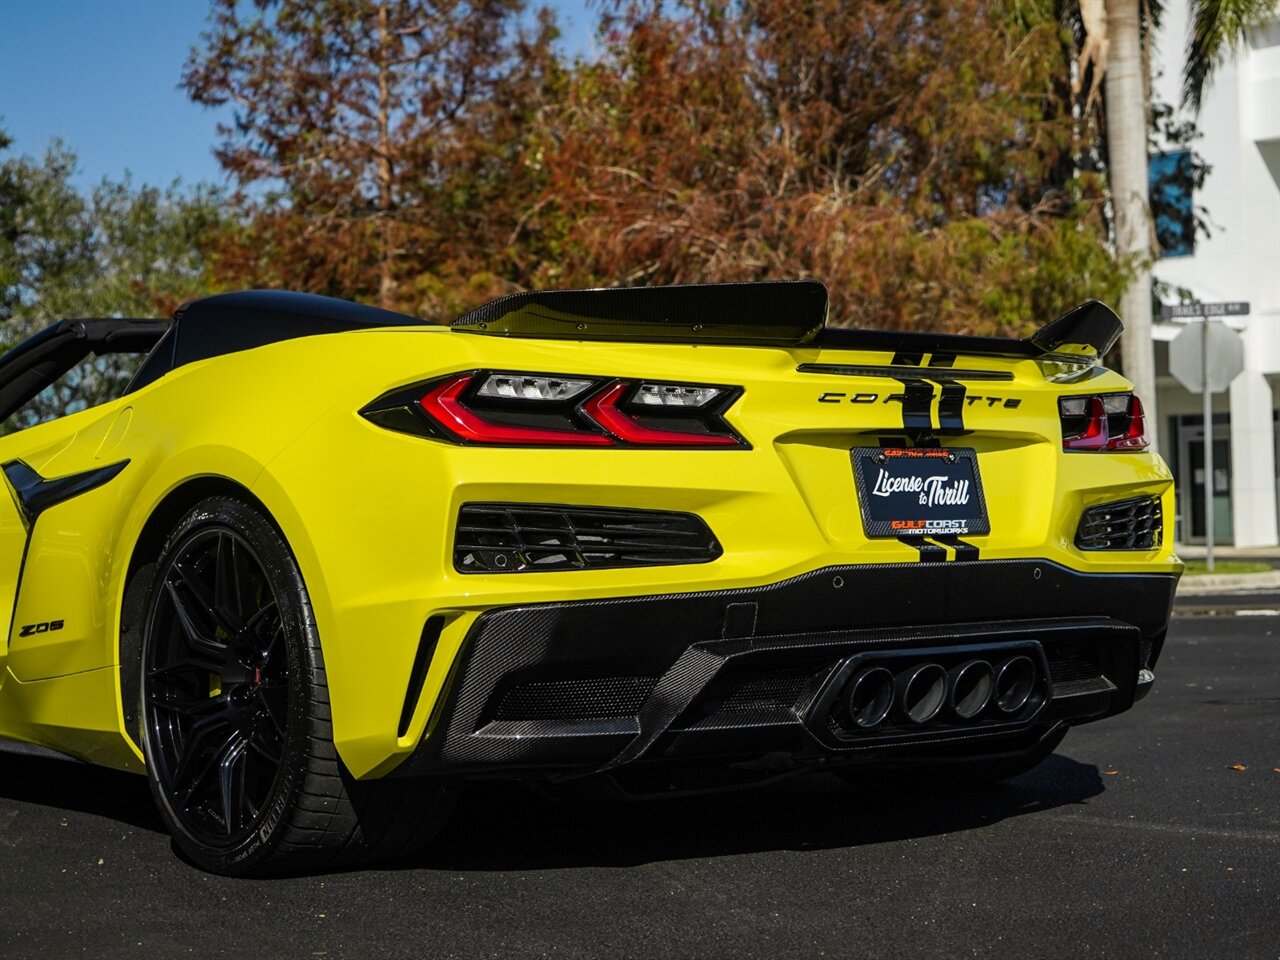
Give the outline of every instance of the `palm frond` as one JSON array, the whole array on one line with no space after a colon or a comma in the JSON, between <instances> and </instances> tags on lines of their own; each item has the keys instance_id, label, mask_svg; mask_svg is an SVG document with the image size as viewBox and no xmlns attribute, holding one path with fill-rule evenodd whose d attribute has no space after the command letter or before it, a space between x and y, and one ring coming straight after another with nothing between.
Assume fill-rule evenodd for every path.
<instances>
[{"instance_id":1,"label":"palm frond","mask_svg":"<svg viewBox=\"0 0 1280 960\"><path fill-rule=\"evenodd\" d=\"M1191 27L1187 45L1186 62L1183 73L1182 104L1196 112L1200 109L1206 83L1216 67L1243 42L1249 30L1259 27L1278 11L1276 0L1192 0L1190 7Z\"/></svg>"}]
</instances>

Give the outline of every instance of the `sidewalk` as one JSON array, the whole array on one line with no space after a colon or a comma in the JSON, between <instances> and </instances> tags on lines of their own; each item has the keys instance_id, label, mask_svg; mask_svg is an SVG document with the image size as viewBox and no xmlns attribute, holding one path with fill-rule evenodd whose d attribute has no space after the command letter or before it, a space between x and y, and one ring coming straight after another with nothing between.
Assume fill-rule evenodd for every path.
<instances>
[{"instance_id":1,"label":"sidewalk","mask_svg":"<svg viewBox=\"0 0 1280 960\"><path fill-rule=\"evenodd\" d=\"M1274 593L1280 603L1280 547L1258 547L1238 548L1231 546L1214 546L1214 560L1245 560L1269 563L1275 568L1269 572L1238 574L1206 574L1182 577L1177 590L1178 597L1250 593ZM1203 560L1206 556L1206 548L1202 545L1187 545L1177 544L1175 548L1178 556L1185 560Z\"/></svg>"},{"instance_id":2,"label":"sidewalk","mask_svg":"<svg viewBox=\"0 0 1280 960\"><path fill-rule=\"evenodd\" d=\"M1280 564L1280 546L1238 548L1233 546L1215 545L1214 552L1215 559L1248 560L1256 560ZM1204 545L1175 544L1175 552L1184 560L1196 559L1200 560L1204 559L1207 551Z\"/></svg>"}]
</instances>

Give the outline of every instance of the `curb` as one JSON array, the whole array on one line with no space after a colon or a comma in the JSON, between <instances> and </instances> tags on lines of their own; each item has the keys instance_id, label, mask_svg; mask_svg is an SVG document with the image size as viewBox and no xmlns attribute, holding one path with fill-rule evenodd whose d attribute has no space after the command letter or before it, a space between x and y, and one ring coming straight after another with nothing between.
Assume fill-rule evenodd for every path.
<instances>
[{"instance_id":1,"label":"curb","mask_svg":"<svg viewBox=\"0 0 1280 960\"><path fill-rule=\"evenodd\" d=\"M1265 591L1269 590L1280 591L1280 570L1248 574L1207 574L1181 578L1177 590L1177 597L1209 595L1227 593Z\"/></svg>"}]
</instances>

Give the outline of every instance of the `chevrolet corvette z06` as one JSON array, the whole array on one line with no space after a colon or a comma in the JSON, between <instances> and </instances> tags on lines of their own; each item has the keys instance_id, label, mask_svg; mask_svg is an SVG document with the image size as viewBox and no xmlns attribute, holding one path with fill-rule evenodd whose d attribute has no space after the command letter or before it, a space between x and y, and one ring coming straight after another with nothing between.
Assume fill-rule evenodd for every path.
<instances>
[{"instance_id":1,"label":"chevrolet corvette z06","mask_svg":"<svg viewBox=\"0 0 1280 960\"><path fill-rule=\"evenodd\" d=\"M24 427L0 438L0 735L146 776L175 843L202 868L236 875L311 870L418 850L440 825L461 781L495 777L547 782L592 777L633 795L827 769L859 784L977 781L1010 777L1047 757L1071 726L1121 713L1151 689L1181 565L1171 549L1171 474L1150 448L1143 406L1125 379L1099 365L1121 328L1105 305L1086 302L1023 340L830 328L823 285L795 282L523 293L491 303L445 327L352 303L287 292L236 292L187 303L171 320L61 320L0 357L0 419ZM37 394L110 352L143 357L120 397L33 426L24 411Z\"/></svg>"}]
</instances>

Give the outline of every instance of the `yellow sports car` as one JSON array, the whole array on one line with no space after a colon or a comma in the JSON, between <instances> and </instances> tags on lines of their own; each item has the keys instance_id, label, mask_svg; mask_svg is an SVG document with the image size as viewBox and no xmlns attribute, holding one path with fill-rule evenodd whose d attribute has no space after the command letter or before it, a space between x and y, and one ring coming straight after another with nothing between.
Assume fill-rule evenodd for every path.
<instances>
[{"instance_id":1,"label":"yellow sports car","mask_svg":"<svg viewBox=\"0 0 1280 960\"><path fill-rule=\"evenodd\" d=\"M1172 477L1149 443L1142 405L1124 378L1098 365L1121 331L1116 315L1096 301L1078 307L1024 340L827 328L825 287L802 281L516 294L442 327L353 303L288 292L227 293L186 304L171 321L64 320L0 357L0 419L21 424L24 405L94 354L146 354L122 397L0 436L0 735L146 776L177 843L201 867L236 875L308 870L412 851L430 840L464 779L605 777L631 795L747 782L823 769L862 783L1002 779L1050 754L1070 726L1122 712L1151 689L1181 565L1171 550Z\"/></svg>"}]
</instances>

